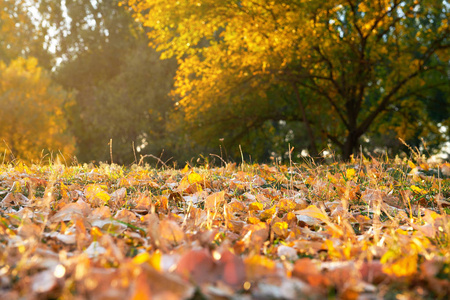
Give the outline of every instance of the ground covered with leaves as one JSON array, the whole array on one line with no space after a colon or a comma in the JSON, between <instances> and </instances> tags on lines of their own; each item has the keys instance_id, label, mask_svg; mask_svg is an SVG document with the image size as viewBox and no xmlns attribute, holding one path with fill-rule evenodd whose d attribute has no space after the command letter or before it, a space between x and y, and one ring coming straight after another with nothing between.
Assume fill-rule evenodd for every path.
<instances>
[{"instance_id":1,"label":"ground covered with leaves","mask_svg":"<svg viewBox=\"0 0 450 300\"><path fill-rule=\"evenodd\" d=\"M317 299L331 298L354 299L446 299L450 294L450 164L430 164L416 160L399 160L381 161L361 159L346 164L336 163L322 166L308 165L268 165L228 164L221 167L210 167L175 169L156 169L140 166L126 168L115 165L86 166L3 164L0 168L0 299Z\"/></svg>"}]
</instances>

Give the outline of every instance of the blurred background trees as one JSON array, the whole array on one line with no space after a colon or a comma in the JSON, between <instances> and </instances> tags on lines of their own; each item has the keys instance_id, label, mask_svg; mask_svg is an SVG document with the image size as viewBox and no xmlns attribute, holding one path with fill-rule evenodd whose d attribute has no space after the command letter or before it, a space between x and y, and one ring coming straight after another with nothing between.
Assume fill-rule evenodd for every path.
<instances>
[{"instance_id":1,"label":"blurred background trees","mask_svg":"<svg viewBox=\"0 0 450 300\"><path fill-rule=\"evenodd\" d=\"M394 1L317 1L311 4L300 1L212 1L181 2L173 0L163 2L104 0L0 0L0 59L3 63L1 77L16 76L16 84L0 90L2 105L15 113L3 113L2 129L8 131L15 115L28 121L16 128L24 142L21 148L8 141L16 157L36 160L43 149L63 149L69 154L75 154L79 162L110 161L110 139L114 163L130 164L150 154L146 162L158 163L157 157L165 161L183 163L194 158L215 159L209 154L217 154L227 160L241 161L241 150L246 160L262 162L288 158L289 147L294 147L293 159L301 159L302 155L320 156L324 148L344 159L362 149L366 153L385 153L392 155L409 152L398 138L431 154L438 153L449 139L448 128L450 122L449 65L449 5L447 1L429 0L420 3L414 0ZM42 86L50 96L46 100L17 82L24 73L22 81L36 81L27 88ZM52 116L52 121L32 125L30 116L34 110L38 114ZM42 101L42 111L33 109ZM40 135L26 126L38 129ZM12 91L21 98L12 98Z\"/></svg>"},{"instance_id":2,"label":"blurred background trees","mask_svg":"<svg viewBox=\"0 0 450 300\"><path fill-rule=\"evenodd\" d=\"M118 1L93 1L87 0L69 1L40 0L39 10L51 28L59 28L53 35L58 42L56 56L62 59L55 72L55 80L64 86L64 88L75 93L75 103L67 112L69 127L77 142L77 157L79 161L110 161L110 150L109 143L112 139L113 161L120 164L131 164L135 159L139 161L141 155L148 153L160 156L167 143L165 125L173 104L168 95L172 87L176 64L173 60L160 61L158 53L147 46L148 40L142 26L134 21L130 13L118 6Z\"/></svg>"},{"instance_id":3,"label":"blurred background trees","mask_svg":"<svg viewBox=\"0 0 450 300\"><path fill-rule=\"evenodd\" d=\"M63 89L52 82L49 72L37 66L37 58L20 58L10 61L9 66L0 61L0 101L1 105L0 116L0 152L5 155L4 159L17 158L37 162L48 154L63 154L69 158L74 152L73 141L66 131L66 122L63 112L63 107L69 103L70 97Z\"/></svg>"}]
</instances>

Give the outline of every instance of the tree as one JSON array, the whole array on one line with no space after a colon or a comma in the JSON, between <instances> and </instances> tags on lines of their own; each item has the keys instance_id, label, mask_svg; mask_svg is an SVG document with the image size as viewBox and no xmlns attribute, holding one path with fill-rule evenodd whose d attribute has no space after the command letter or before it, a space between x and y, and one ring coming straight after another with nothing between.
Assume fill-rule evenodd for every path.
<instances>
[{"instance_id":1,"label":"tree","mask_svg":"<svg viewBox=\"0 0 450 300\"><path fill-rule=\"evenodd\" d=\"M268 100L267 92L276 87L297 101L295 107L291 106L290 112L295 111L308 136L310 154L316 156L320 147L330 143L340 148L343 158L347 159L359 149L361 137L391 118L393 127L399 120L398 114L412 114L422 103L417 94L449 84L449 2L440 0L385 0L375 1L363 0L273 1L265 0L239 1L219 0L179 1L175 0L159 1L129 0L128 4L142 23L151 29L149 33L153 47L162 52L161 58L177 57L178 65L175 94L180 98L179 104L188 123L203 130L208 125L201 117L219 111L215 103L239 106L257 93L262 104ZM435 83L423 79L429 74L441 72ZM404 120L399 125L408 127Z\"/></svg>"},{"instance_id":2,"label":"tree","mask_svg":"<svg viewBox=\"0 0 450 300\"><path fill-rule=\"evenodd\" d=\"M68 156L72 154L74 149L73 139L65 133L66 125L63 115L63 106L68 104L70 100L69 95L60 87L53 83L48 72L39 67L35 58L17 58L8 65L0 61L0 103L1 107L0 114L0 137L1 141L0 152L5 153L10 153L13 157L31 161L39 160L43 154L51 152L56 154L61 153Z\"/></svg>"},{"instance_id":3,"label":"tree","mask_svg":"<svg viewBox=\"0 0 450 300\"><path fill-rule=\"evenodd\" d=\"M36 57L39 61L41 67L50 68L52 56L48 51L49 46L46 42L46 37L47 31L39 28L38 21L30 12L31 2L20 0L0 0L0 58L3 62L8 63L18 57L26 57L31 56Z\"/></svg>"},{"instance_id":4,"label":"tree","mask_svg":"<svg viewBox=\"0 0 450 300\"><path fill-rule=\"evenodd\" d=\"M118 1L97 1L89 0L71 1L39 0L40 11L59 44L56 53L63 60L56 70L56 80L67 89L75 92L75 103L68 111L70 128L77 140L77 158L81 161L110 161L110 149L108 145L112 139L113 162L121 164L132 163L135 159L135 151L138 161L140 155L150 154L159 155L164 148L165 138L165 123L172 105L167 95L171 91L176 64L174 60L160 62L158 53L147 47L148 40L141 25L135 22L130 12L124 10L118 6Z\"/></svg>"}]
</instances>

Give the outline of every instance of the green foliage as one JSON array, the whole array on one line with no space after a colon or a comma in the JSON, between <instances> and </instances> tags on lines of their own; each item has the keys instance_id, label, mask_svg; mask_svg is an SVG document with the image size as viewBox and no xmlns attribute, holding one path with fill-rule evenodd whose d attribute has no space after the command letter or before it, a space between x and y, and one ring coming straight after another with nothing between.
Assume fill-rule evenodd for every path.
<instances>
[{"instance_id":1,"label":"green foliage","mask_svg":"<svg viewBox=\"0 0 450 300\"><path fill-rule=\"evenodd\" d=\"M41 11L48 20L56 25L62 19L62 23L55 37L60 43L57 53L64 59L57 69L56 79L67 89L76 93L75 104L67 111L70 121L70 127L77 140L77 158L81 161L110 161L110 150L109 143L112 138L113 161L122 164L128 164L148 153L158 156L163 151L166 135L165 126L172 104L168 96L173 84L173 78L176 66L174 61L160 61L157 53L147 47L147 40L142 27L135 23L130 13L119 7L117 1L98 1L94 4L90 0L80 1L75 5L58 1L41 0Z\"/></svg>"}]
</instances>

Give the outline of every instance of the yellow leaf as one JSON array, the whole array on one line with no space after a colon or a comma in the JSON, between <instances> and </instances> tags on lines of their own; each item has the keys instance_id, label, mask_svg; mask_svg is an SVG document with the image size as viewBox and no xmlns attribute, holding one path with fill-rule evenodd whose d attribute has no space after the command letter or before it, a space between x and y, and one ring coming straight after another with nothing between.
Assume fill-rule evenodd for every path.
<instances>
[{"instance_id":1,"label":"yellow leaf","mask_svg":"<svg viewBox=\"0 0 450 300\"><path fill-rule=\"evenodd\" d=\"M247 222L250 224L257 224L261 222L258 218L254 217L248 217Z\"/></svg>"},{"instance_id":2,"label":"yellow leaf","mask_svg":"<svg viewBox=\"0 0 450 300\"><path fill-rule=\"evenodd\" d=\"M272 225L272 230L277 236L282 237L284 238L288 236L288 224L285 222L277 222Z\"/></svg>"},{"instance_id":3,"label":"yellow leaf","mask_svg":"<svg viewBox=\"0 0 450 300\"><path fill-rule=\"evenodd\" d=\"M272 260L264 256L260 255L253 255L253 256L246 258L244 261L246 272L247 277L250 279L254 279L262 276L266 276L276 271L276 263Z\"/></svg>"},{"instance_id":4,"label":"yellow leaf","mask_svg":"<svg viewBox=\"0 0 450 300\"><path fill-rule=\"evenodd\" d=\"M274 205L274 206L268 209L267 209L261 213L261 220L266 220L272 218L276 213L276 205Z\"/></svg>"},{"instance_id":5,"label":"yellow leaf","mask_svg":"<svg viewBox=\"0 0 450 300\"><path fill-rule=\"evenodd\" d=\"M253 211L254 210L262 210L263 208L263 204L259 202L252 202L254 203L250 203L249 206L249 210Z\"/></svg>"},{"instance_id":6,"label":"yellow leaf","mask_svg":"<svg viewBox=\"0 0 450 300\"><path fill-rule=\"evenodd\" d=\"M178 188L179 190L184 191L190 187L195 187L195 191L202 191L202 189L201 185L204 181L203 177L200 175L194 172L193 172L183 177Z\"/></svg>"},{"instance_id":7,"label":"yellow leaf","mask_svg":"<svg viewBox=\"0 0 450 300\"><path fill-rule=\"evenodd\" d=\"M278 203L279 212L280 211L285 212L289 212L296 209L298 205L297 203L289 199L281 199Z\"/></svg>"},{"instance_id":8,"label":"yellow leaf","mask_svg":"<svg viewBox=\"0 0 450 300\"><path fill-rule=\"evenodd\" d=\"M420 166L423 170L428 171L429 169L429 165L427 163L424 163L420 164Z\"/></svg>"},{"instance_id":9,"label":"yellow leaf","mask_svg":"<svg viewBox=\"0 0 450 300\"><path fill-rule=\"evenodd\" d=\"M409 165L411 169L415 169L416 167L416 166L413 162L409 161L408 160L408 165Z\"/></svg>"},{"instance_id":10,"label":"yellow leaf","mask_svg":"<svg viewBox=\"0 0 450 300\"><path fill-rule=\"evenodd\" d=\"M332 175L330 175L332 174L328 172L327 175L327 177L330 182L335 183L337 182L336 178Z\"/></svg>"},{"instance_id":11,"label":"yellow leaf","mask_svg":"<svg viewBox=\"0 0 450 300\"><path fill-rule=\"evenodd\" d=\"M111 198L109 194L103 190L102 186L94 184L89 184L91 185L86 186L85 192L86 198L92 203L96 203L97 205L100 201L102 205L103 204L107 203L110 199Z\"/></svg>"},{"instance_id":12,"label":"yellow leaf","mask_svg":"<svg viewBox=\"0 0 450 300\"><path fill-rule=\"evenodd\" d=\"M158 250L153 253L154 254L149 254L148 252L144 252L139 254L134 257L132 261L133 263L138 265L146 263L153 267L156 270L160 271L161 269L161 259L162 255L160 251Z\"/></svg>"},{"instance_id":13,"label":"yellow leaf","mask_svg":"<svg viewBox=\"0 0 450 300\"><path fill-rule=\"evenodd\" d=\"M158 250L156 250L151 256L149 262L152 267L156 270L159 271L161 271L161 265L162 253Z\"/></svg>"},{"instance_id":14,"label":"yellow leaf","mask_svg":"<svg viewBox=\"0 0 450 300\"><path fill-rule=\"evenodd\" d=\"M148 262L150 259L150 254L148 252L144 252L137 255L133 258L132 262L136 264L142 264Z\"/></svg>"},{"instance_id":15,"label":"yellow leaf","mask_svg":"<svg viewBox=\"0 0 450 300\"><path fill-rule=\"evenodd\" d=\"M101 230L96 226L94 226L92 227L90 232L92 236L93 236L95 240L96 239L102 236L103 234Z\"/></svg>"},{"instance_id":16,"label":"yellow leaf","mask_svg":"<svg viewBox=\"0 0 450 300\"><path fill-rule=\"evenodd\" d=\"M383 265L383 272L387 274L392 275L399 277L406 276L410 276L415 274L417 270L417 262L418 256L415 254L411 255L402 256L392 263Z\"/></svg>"},{"instance_id":17,"label":"yellow leaf","mask_svg":"<svg viewBox=\"0 0 450 300\"><path fill-rule=\"evenodd\" d=\"M191 184L198 183L202 183L203 181L203 177L200 175L194 172L190 173L187 177L187 181Z\"/></svg>"},{"instance_id":18,"label":"yellow leaf","mask_svg":"<svg viewBox=\"0 0 450 300\"><path fill-rule=\"evenodd\" d=\"M352 179L355 177L356 171L355 169L351 168L346 170L346 175L347 179L351 180Z\"/></svg>"},{"instance_id":19,"label":"yellow leaf","mask_svg":"<svg viewBox=\"0 0 450 300\"><path fill-rule=\"evenodd\" d=\"M314 205L311 205L306 208L307 209L301 210L296 212L297 214L304 215L319 219L323 221L328 221L328 216L322 212L319 208Z\"/></svg>"},{"instance_id":20,"label":"yellow leaf","mask_svg":"<svg viewBox=\"0 0 450 300\"><path fill-rule=\"evenodd\" d=\"M340 258L341 258L342 255L339 252L334 246L333 241L329 239L328 239L324 241L324 244L327 249L328 253L331 257Z\"/></svg>"},{"instance_id":21,"label":"yellow leaf","mask_svg":"<svg viewBox=\"0 0 450 300\"><path fill-rule=\"evenodd\" d=\"M425 194L428 193L424 190L414 185L412 185L411 188L413 191L419 194Z\"/></svg>"},{"instance_id":22,"label":"yellow leaf","mask_svg":"<svg viewBox=\"0 0 450 300\"><path fill-rule=\"evenodd\" d=\"M187 163L182 171L181 169L181 173L185 174L186 173L189 171L189 166Z\"/></svg>"},{"instance_id":23,"label":"yellow leaf","mask_svg":"<svg viewBox=\"0 0 450 300\"><path fill-rule=\"evenodd\" d=\"M399 227L396 231L396 233L404 235L409 235L408 231L406 231L400 228Z\"/></svg>"}]
</instances>

